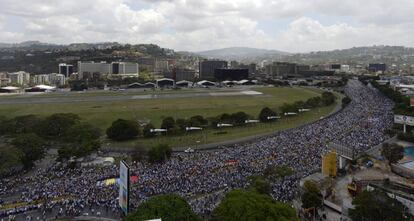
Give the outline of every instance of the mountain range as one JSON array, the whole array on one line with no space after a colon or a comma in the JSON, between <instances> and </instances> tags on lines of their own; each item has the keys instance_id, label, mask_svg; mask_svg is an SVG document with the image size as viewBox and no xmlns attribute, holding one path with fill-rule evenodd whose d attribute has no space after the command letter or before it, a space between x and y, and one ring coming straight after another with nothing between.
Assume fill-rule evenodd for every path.
<instances>
[{"instance_id":1,"label":"mountain range","mask_svg":"<svg viewBox=\"0 0 414 221\"><path fill-rule=\"evenodd\" d=\"M226 48L211 50L203 51L199 52L195 52L195 54L199 55L206 58L210 58L230 60L248 60L253 58L262 57L279 57L289 55L290 53L282 51L255 48L243 47L228 47L230 48Z\"/></svg>"}]
</instances>

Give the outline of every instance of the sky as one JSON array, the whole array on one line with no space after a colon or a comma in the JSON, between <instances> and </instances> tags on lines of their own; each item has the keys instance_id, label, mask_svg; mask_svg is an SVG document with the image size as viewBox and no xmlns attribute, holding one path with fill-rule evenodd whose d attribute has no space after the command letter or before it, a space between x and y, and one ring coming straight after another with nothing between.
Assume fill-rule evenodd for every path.
<instances>
[{"instance_id":1,"label":"sky","mask_svg":"<svg viewBox=\"0 0 414 221\"><path fill-rule=\"evenodd\" d=\"M62 44L88 42L115 42L136 44L141 43L152 43L175 50L200 51L228 47L250 47L280 50L290 52L303 52L341 49L361 46L384 45L394 45L414 47L414 0L0 0L0 42L13 43L31 40Z\"/></svg>"}]
</instances>

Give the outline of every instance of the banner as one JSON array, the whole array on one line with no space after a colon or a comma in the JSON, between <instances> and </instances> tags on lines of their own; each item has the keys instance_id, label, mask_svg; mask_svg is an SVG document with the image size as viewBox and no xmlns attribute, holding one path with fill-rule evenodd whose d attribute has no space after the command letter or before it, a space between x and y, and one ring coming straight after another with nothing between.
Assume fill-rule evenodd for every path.
<instances>
[{"instance_id":1,"label":"banner","mask_svg":"<svg viewBox=\"0 0 414 221\"><path fill-rule=\"evenodd\" d=\"M400 124L411 125L409 126L414 126L414 117L402 115L394 115L394 123Z\"/></svg>"},{"instance_id":2,"label":"banner","mask_svg":"<svg viewBox=\"0 0 414 221\"><path fill-rule=\"evenodd\" d=\"M121 160L120 165L120 169L119 188L119 205L121 209L124 212L125 216L128 212L129 208L129 168L125 162Z\"/></svg>"}]
</instances>

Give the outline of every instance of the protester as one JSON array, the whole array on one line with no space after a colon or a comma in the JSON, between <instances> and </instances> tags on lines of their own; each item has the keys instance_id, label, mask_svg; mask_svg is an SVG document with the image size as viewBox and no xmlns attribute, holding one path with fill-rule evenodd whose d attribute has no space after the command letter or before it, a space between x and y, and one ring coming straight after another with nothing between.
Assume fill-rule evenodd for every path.
<instances>
[{"instance_id":1,"label":"protester","mask_svg":"<svg viewBox=\"0 0 414 221\"><path fill-rule=\"evenodd\" d=\"M133 209L143 201L154 195L168 193L176 193L188 200L193 209L198 213L207 215L216 207L227 191L236 188L247 187L249 176L262 174L266 167L278 165L285 165L293 169L294 174L271 182L272 191L271 195L274 199L287 202L293 199L300 179L313 173L321 168L321 154L332 148L332 144L342 145L353 150L356 154L361 153L389 138L385 131L393 124L392 109L393 105L392 101L383 96L374 88L365 86L357 80L349 80L344 92L353 100L344 109L332 115L313 123L296 128L280 132L274 135L252 141L244 144L228 146L215 150L191 153L193 154L175 153L166 163L153 165L146 162L139 162L131 165L131 174L139 177L138 182L131 187L131 205ZM97 185L98 181L111 177L119 176L119 168L115 166L70 169L54 165L47 169L37 171L33 176L21 178L15 177L0 180L0 199L6 199L13 196L18 196L18 201L27 202L28 206L8 210L0 212L0 218L24 214L30 211L36 211L40 218L45 217L76 216L84 214L112 217L119 217L118 200L118 189L116 185L112 186Z\"/></svg>"}]
</instances>

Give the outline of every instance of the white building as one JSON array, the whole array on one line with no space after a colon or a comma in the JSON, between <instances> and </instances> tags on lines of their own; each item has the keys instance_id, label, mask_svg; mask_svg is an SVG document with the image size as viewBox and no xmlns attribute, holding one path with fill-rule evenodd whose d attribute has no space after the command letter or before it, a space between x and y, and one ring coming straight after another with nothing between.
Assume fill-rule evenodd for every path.
<instances>
[{"instance_id":1,"label":"white building","mask_svg":"<svg viewBox=\"0 0 414 221\"><path fill-rule=\"evenodd\" d=\"M5 86L9 84L10 83L10 79L7 73L5 72L0 72L0 86Z\"/></svg>"},{"instance_id":2,"label":"white building","mask_svg":"<svg viewBox=\"0 0 414 221\"><path fill-rule=\"evenodd\" d=\"M33 83L36 84L49 84L50 82L50 80L49 75L45 74L40 74L42 75L34 75L33 78Z\"/></svg>"},{"instance_id":3,"label":"white building","mask_svg":"<svg viewBox=\"0 0 414 221\"><path fill-rule=\"evenodd\" d=\"M66 84L66 78L64 74L61 74L53 73L49 75L49 81L51 85L60 86L62 86Z\"/></svg>"},{"instance_id":4,"label":"white building","mask_svg":"<svg viewBox=\"0 0 414 221\"><path fill-rule=\"evenodd\" d=\"M350 66L348 65L341 65L340 69L342 73L343 72L350 72Z\"/></svg>"},{"instance_id":5,"label":"white building","mask_svg":"<svg viewBox=\"0 0 414 221\"><path fill-rule=\"evenodd\" d=\"M30 82L30 74L26 72L22 71L18 71L20 72L8 73L10 81L11 84L22 85L28 85Z\"/></svg>"}]
</instances>

